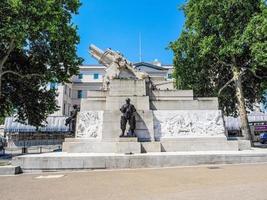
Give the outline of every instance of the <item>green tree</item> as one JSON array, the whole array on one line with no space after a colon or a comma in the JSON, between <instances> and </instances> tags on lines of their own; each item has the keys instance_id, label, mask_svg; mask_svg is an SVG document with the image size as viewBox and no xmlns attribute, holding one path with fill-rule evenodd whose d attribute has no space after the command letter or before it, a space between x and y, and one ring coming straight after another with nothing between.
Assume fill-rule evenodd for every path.
<instances>
[{"instance_id":1,"label":"green tree","mask_svg":"<svg viewBox=\"0 0 267 200\"><path fill-rule=\"evenodd\" d=\"M194 89L196 96L219 96L219 101L221 109L228 115L239 115L241 120L241 128L243 136L247 139L251 139L251 135L248 123L246 108L252 108L254 103L260 101L263 97L263 90L266 89L267 65L267 11L266 2L262 0L224 0L220 1L212 0L188 0L182 8L186 18L185 24L182 32L179 38L170 44L170 47L174 53L175 76L180 80L180 87Z\"/></svg>"},{"instance_id":2,"label":"green tree","mask_svg":"<svg viewBox=\"0 0 267 200\"><path fill-rule=\"evenodd\" d=\"M78 65L82 64L82 59L76 55L76 47L79 41L77 33L77 28L71 21L72 15L77 14L80 6L79 0L1 0L0 3L0 118L13 113L17 114L19 120L33 125L38 126L46 119L47 115L55 111L57 108L55 100L56 94L55 90L48 90L46 85L50 82L64 83L68 81L70 77L78 72Z\"/></svg>"}]
</instances>

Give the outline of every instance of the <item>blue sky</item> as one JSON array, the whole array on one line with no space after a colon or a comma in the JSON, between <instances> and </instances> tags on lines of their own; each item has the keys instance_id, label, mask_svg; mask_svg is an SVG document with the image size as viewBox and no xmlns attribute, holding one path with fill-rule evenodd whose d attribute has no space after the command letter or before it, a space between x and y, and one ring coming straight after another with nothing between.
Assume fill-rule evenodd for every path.
<instances>
[{"instance_id":1,"label":"blue sky","mask_svg":"<svg viewBox=\"0 0 267 200\"><path fill-rule=\"evenodd\" d=\"M170 42L178 38L184 23L184 17L182 12L179 8L185 0L100 0L81 0L83 4L80 8L79 15L74 16L73 22L78 26L78 33L80 36L81 41L78 47L78 55L85 59L84 64L96 64L97 62L88 54L88 48L91 43L103 49L110 48L122 52L131 62L139 62L139 33L141 33L142 43L142 61L150 62L156 59L165 64L172 64L172 59L173 55L171 50L166 50L166 48Z\"/></svg>"}]
</instances>

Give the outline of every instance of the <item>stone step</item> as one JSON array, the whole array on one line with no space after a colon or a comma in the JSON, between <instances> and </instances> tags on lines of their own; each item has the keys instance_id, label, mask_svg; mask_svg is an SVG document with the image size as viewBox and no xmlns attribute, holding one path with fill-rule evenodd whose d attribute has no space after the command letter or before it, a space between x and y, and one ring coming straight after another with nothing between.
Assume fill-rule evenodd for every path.
<instances>
[{"instance_id":1,"label":"stone step","mask_svg":"<svg viewBox=\"0 0 267 200\"><path fill-rule=\"evenodd\" d=\"M138 142L138 138L136 137L120 137L119 140L119 142Z\"/></svg>"},{"instance_id":2,"label":"stone step","mask_svg":"<svg viewBox=\"0 0 267 200\"><path fill-rule=\"evenodd\" d=\"M108 137L105 141L98 141L83 139L69 140L63 143L63 152L76 153L128 153L133 152L137 153L144 152L170 152L203 151L238 151L239 147L238 141L227 141L224 137L212 138L172 138L172 141L169 137L168 139L164 138L158 142L153 142L141 143L143 142L152 140L149 135L144 135L144 132L136 132L136 134L139 138L139 134L143 134L141 140L137 138L119 138L115 141L112 137L109 141Z\"/></svg>"},{"instance_id":3,"label":"stone step","mask_svg":"<svg viewBox=\"0 0 267 200\"><path fill-rule=\"evenodd\" d=\"M62 152L42 154L37 154L18 156L13 158L12 163L13 165L20 166L24 172L38 170L62 170L99 169L138 168L176 167L177 166L207 165L214 164L230 164L253 163L263 163L267 162L267 151L252 150L250 151L208 151L180 152L150 153L126 155L124 154L116 154L108 153L104 154L90 153L68 153Z\"/></svg>"},{"instance_id":4,"label":"stone step","mask_svg":"<svg viewBox=\"0 0 267 200\"><path fill-rule=\"evenodd\" d=\"M161 151L164 152L172 152L191 151L234 151L238 150L238 142L236 141L230 141L218 142L214 141L208 142L210 141L205 142L195 141L191 140L193 141L161 141Z\"/></svg>"},{"instance_id":5,"label":"stone step","mask_svg":"<svg viewBox=\"0 0 267 200\"><path fill-rule=\"evenodd\" d=\"M0 175L13 175L21 173L21 169L20 166L8 165L6 166L0 166Z\"/></svg>"},{"instance_id":6,"label":"stone step","mask_svg":"<svg viewBox=\"0 0 267 200\"><path fill-rule=\"evenodd\" d=\"M156 142L155 141L151 142L141 142L141 153L156 152L161 152L161 146L160 142Z\"/></svg>"},{"instance_id":7,"label":"stone step","mask_svg":"<svg viewBox=\"0 0 267 200\"><path fill-rule=\"evenodd\" d=\"M134 141L130 141L116 142L100 141L102 142L96 141L92 142L94 141L89 142L85 141L83 142L64 142L63 145L62 149L64 152L81 153L111 153L109 152L118 153L141 153L141 145L137 140L136 138L133 138ZM118 138L120 139L118 140L124 140L122 139Z\"/></svg>"}]
</instances>

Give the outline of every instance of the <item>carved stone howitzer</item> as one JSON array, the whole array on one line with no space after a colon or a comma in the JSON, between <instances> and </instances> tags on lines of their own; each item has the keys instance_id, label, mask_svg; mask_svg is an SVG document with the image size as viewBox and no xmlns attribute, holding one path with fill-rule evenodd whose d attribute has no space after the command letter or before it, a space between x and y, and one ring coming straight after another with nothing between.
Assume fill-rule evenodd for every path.
<instances>
[{"instance_id":1,"label":"carved stone howitzer","mask_svg":"<svg viewBox=\"0 0 267 200\"><path fill-rule=\"evenodd\" d=\"M133 64L129 61L119 52L114 51L108 48L105 52L94 45L90 45L89 49L89 53L97 60L98 60L100 64L102 64L107 67L106 69L106 73L104 77L103 83L104 89L107 89L109 84L110 80L120 78L122 78L143 79L148 78L148 74L144 72L141 72L137 70L133 67Z\"/></svg>"}]
</instances>

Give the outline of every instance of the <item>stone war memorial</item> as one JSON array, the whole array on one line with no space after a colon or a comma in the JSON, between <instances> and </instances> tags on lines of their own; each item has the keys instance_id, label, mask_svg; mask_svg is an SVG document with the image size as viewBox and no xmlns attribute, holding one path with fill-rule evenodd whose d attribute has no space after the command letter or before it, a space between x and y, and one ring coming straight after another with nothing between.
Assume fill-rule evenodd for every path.
<instances>
[{"instance_id":1,"label":"stone war memorial","mask_svg":"<svg viewBox=\"0 0 267 200\"><path fill-rule=\"evenodd\" d=\"M89 91L87 97L82 99L80 109L77 115L75 133L75 138L67 138L63 144L62 152L36 155L26 155L15 157L12 161L14 165L19 165L25 170L82 169L115 168L161 167L168 166L227 163L242 163L242 156L240 157L239 149L250 149L249 141L228 141L226 135L222 113L218 108L218 99L214 97L204 98L195 98L192 90L177 90L167 82L164 90L164 80L153 79L143 72L139 71L120 53L109 49L104 51L91 44L89 53L102 64L106 66L106 74L103 81L103 89L99 91ZM125 103L126 99L130 100L130 104L134 106L133 117L122 124L124 113L120 110ZM123 134L123 126L125 130L123 137L119 137ZM160 82L161 88L157 88Z\"/></svg>"},{"instance_id":2,"label":"stone war memorial","mask_svg":"<svg viewBox=\"0 0 267 200\"><path fill-rule=\"evenodd\" d=\"M237 144L227 141L221 112L218 108L218 103L217 98L202 98L194 99L192 90L176 90L173 88L166 90L157 90L155 86L157 82L152 79L145 73L135 70L132 64L119 53L109 49L104 52L92 44L90 50L91 55L108 68L104 79L102 91L90 91L87 98L82 99L80 111L77 120L77 130L74 138L68 139L63 143L63 151L71 153L130 153L163 152L204 150L237 150ZM120 109L128 97L137 110L134 114L136 119L135 137L120 137L121 133L121 113Z\"/></svg>"}]
</instances>

